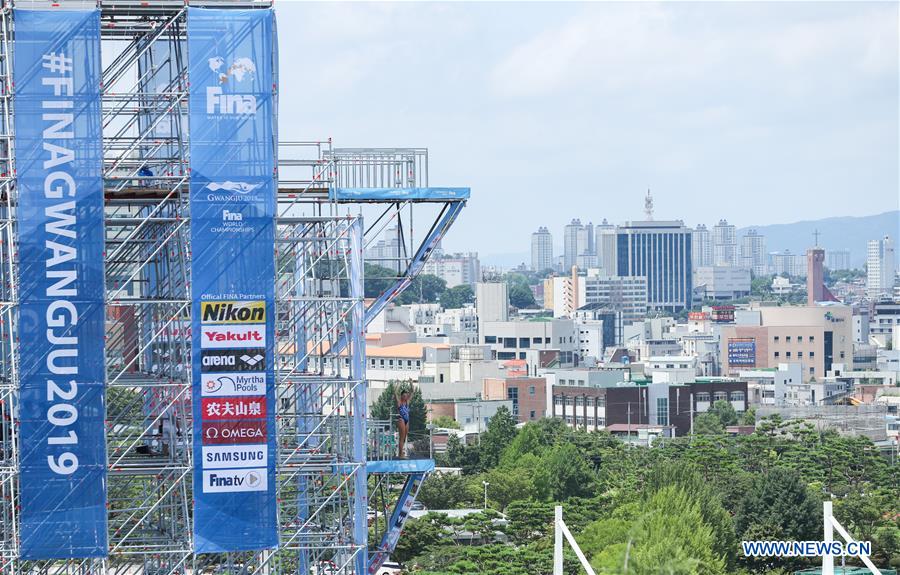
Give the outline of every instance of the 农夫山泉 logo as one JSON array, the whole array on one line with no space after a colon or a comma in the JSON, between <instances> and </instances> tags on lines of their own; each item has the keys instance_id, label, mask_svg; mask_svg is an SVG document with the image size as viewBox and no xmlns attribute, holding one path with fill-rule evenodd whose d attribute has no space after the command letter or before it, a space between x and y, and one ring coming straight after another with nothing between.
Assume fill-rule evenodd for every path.
<instances>
[{"instance_id":1,"label":"\u519c\u592b\u5c71\u6cc9 logo","mask_svg":"<svg viewBox=\"0 0 900 575\"><path fill-rule=\"evenodd\" d=\"M266 301L203 301L201 305L201 324L231 324L254 323L264 323L266 318Z\"/></svg>"},{"instance_id":2,"label":"\u519c\u592b\u5c71\u6cc9 logo","mask_svg":"<svg viewBox=\"0 0 900 575\"><path fill-rule=\"evenodd\" d=\"M266 376L265 372L253 373L227 372L201 373L202 382L201 395L205 397L234 396L255 396L266 395Z\"/></svg>"},{"instance_id":3,"label":"\u519c\u592b\u5c71\u6cc9 logo","mask_svg":"<svg viewBox=\"0 0 900 575\"><path fill-rule=\"evenodd\" d=\"M202 422L202 445L230 444L250 444L265 443L267 439L267 419L253 419L249 420Z\"/></svg>"},{"instance_id":4,"label":"\u519c\u592b\u5c71\u6cc9 logo","mask_svg":"<svg viewBox=\"0 0 900 575\"><path fill-rule=\"evenodd\" d=\"M267 468L254 468L252 469L222 470L203 470L203 493L209 493L267 491Z\"/></svg>"},{"instance_id":5,"label":"\u519c\u592b\u5c71\u6cc9 logo","mask_svg":"<svg viewBox=\"0 0 900 575\"><path fill-rule=\"evenodd\" d=\"M219 469L261 467L267 466L268 458L268 445L224 445L222 446L202 446L202 468L207 469Z\"/></svg>"},{"instance_id":6,"label":"\u519c\u592b\u5c71\u6cc9 logo","mask_svg":"<svg viewBox=\"0 0 900 575\"><path fill-rule=\"evenodd\" d=\"M227 398L205 397L201 399L201 420L221 420L251 418L266 418L266 399L263 395L259 397L237 397Z\"/></svg>"},{"instance_id":7,"label":"\u519c\u592b\u5c71\u6cc9 logo","mask_svg":"<svg viewBox=\"0 0 900 575\"><path fill-rule=\"evenodd\" d=\"M201 368L202 372L266 371L265 348L251 348L247 349L227 350L201 350Z\"/></svg>"},{"instance_id":8,"label":"\u519c\u592b\u5c71\u6cc9 logo","mask_svg":"<svg viewBox=\"0 0 900 575\"><path fill-rule=\"evenodd\" d=\"M266 346L265 325L205 325L200 328L201 349L253 348Z\"/></svg>"}]
</instances>

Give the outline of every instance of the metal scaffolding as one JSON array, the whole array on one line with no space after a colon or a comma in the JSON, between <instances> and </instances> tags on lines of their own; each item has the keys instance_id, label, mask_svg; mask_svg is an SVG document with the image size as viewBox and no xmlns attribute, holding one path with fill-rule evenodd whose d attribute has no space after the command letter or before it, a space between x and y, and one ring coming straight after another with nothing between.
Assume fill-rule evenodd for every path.
<instances>
[{"instance_id":1,"label":"metal scaffolding","mask_svg":"<svg viewBox=\"0 0 900 575\"><path fill-rule=\"evenodd\" d=\"M389 456L366 424L364 325L411 282L466 202L455 199L425 197L340 199L341 188L424 188L429 184L426 149L335 149L329 141L279 143L279 190L276 223L276 359L280 548L276 551L199 555L192 554L192 527L190 231L187 110L186 11L184 0L100 0L104 63L102 105L104 155L106 302L108 495L110 556L103 560L21 562L17 528L18 447L16 419L17 363L17 326L16 199L10 65L14 24L9 0L0 12L0 323L0 573L318 573L363 573L366 569L367 510L366 460ZM395 272L392 284L378 292L367 309L363 281L365 246L375 242L389 224L399 231L396 255L377 263ZM211 0L190 4L226 8L266 8L269 0ZM417 239L413 232L413 214L428 230Z\"/></svg>"}]
</instances>

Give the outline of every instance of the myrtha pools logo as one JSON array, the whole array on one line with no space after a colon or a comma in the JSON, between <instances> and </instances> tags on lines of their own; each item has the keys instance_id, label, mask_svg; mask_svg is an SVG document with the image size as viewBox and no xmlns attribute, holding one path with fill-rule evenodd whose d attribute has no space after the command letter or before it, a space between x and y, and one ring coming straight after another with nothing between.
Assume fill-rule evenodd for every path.
<instances>
[{"instance_id":1,"label":"myrtha pools logo","mask_svg":"<svg viewBox=\"0 0 900 575\"><path fill-rule=\"evenodd\" d=\"M237 58L225 69L225 59L218 56L208 59L209 68L216 74L217 85L206 87L206 113L212 114L243 116L256 114L257 104L256 97L250 94L235 94L225 93L222 87L230 83L239 84L247 80L252 80L256 74L256 66L251 59L244 57Z\"/></svg>"}]
</instances>

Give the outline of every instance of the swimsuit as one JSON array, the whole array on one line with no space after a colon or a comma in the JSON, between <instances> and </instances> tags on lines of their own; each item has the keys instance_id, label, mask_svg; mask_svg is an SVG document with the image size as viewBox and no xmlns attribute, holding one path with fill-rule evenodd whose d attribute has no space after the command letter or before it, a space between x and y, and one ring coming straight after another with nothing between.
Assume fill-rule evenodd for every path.
<instances>
[{"instance_id":1,"label":"swimsuit","mask_svg":"<svg viewBox=\"0 0 900 575\"><path fill-rule=\"evenodd\" d=\"M410 416L408 404L400 404L398 410L399 408L399 414L403 421L408 424Z\"/></svg>"}]
</instances>

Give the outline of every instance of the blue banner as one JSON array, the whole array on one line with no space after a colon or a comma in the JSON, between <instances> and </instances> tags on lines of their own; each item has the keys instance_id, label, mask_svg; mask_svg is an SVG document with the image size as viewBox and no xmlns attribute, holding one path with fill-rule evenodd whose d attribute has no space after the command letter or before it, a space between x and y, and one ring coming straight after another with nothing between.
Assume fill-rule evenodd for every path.
<instances>
[{"instance_id":1,"label":"blue banner","mask_svg":"<svg viewBox=\"0 0 900 575\"><path fill-rule=\"evenodd\" d=\"M194 502L194 548L197 553L254 550L277 547L275 402L274 357L274 256L276 189L274 70L275 54L273 10L224 10L188 8L189 114L191 183L193 404Z\"/></svg>"},{"instance_id":2,"label":"blue banner","mask_svg":"<svg viewBox=\"0 0 900 575\"><path fill-rule=\"evenodd\" d=\"M20 430L21 558L38 559L105 557L107 552L105 416L104 297L102 142L100 94L101 69L99 11L15 11L14 65L19 254Z\"/></svg>"}]
</instances>

